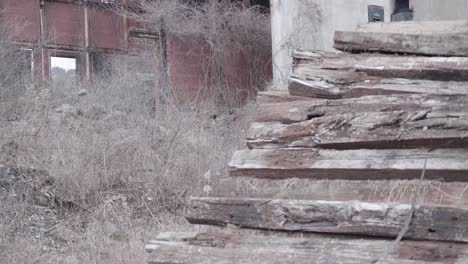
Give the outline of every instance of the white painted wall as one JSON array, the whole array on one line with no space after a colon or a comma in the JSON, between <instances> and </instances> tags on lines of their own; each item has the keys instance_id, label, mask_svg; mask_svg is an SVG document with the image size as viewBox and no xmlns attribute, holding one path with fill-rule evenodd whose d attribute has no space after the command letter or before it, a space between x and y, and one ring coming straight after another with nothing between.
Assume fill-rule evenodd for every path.
<instances>
[{"instance_id":1,"label":"white painted wall","mask_svg":"<svg viewBox=\"0 0 468 264\"><path fill-rule=\"evenodd\" d=\"M379 5L384 7L385 13L385 21L390 21L394 8L395 0L271 0L272 37L273 43L273 74L275 85L287 82L291 68L292 61L290 54L293 49L333 50L333 35L335 30L354 30L359 24L368 23L368 5ZM415 20L445 20L468 19L468 0L410 0L415 13ZM285 87L280 85L276 87Z\"/></svg>"},{"instance_id":2,"label":"white painted wall","mask_svg":"<svg viewBox=\"0 0 468 264\"><path fill-rule=\"evenodd\" d=\"M468 0L411 0L410 4L413 8L414 12L414 19L417 21L440 20L468 20Z\"/></svg>"}]
</instances>

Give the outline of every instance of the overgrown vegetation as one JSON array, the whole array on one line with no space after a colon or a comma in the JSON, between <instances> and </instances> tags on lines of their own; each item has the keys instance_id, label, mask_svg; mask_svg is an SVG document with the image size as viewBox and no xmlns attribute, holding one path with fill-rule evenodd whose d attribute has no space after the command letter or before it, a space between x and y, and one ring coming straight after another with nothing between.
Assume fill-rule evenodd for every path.
<instances>
[{"instance_id":1,"label":"overgrown vegetation","mask_svg":"<svg viewBox=\"0 0 468 264\"><path fill-rule=\"evenodd\" d=\"M255 41L266 41L257 33L264 30L254 19L260 12L244 9L221 1L219 5L209 0L208 4L192 6L180 14L181 9L190 5L175 5L175 9L163 16L167 31L183 33L180 26L190 22L199 32L193 29L190 34L201 34L213 47L212 65L218 65L217 82L208 81L210 88L220 92L210 94L210 100L184 105L155 100L159 87L141 76L140 72L128 66L123 57L115 57L106 78L96 79L91 83L63 83L33 84L27 76L17 76L24 71L16 47L10 45L10 32L5 31L0 43L2 61L0 65L1 86L0 111L0 263L144 263L143 243L162 230L176 231L190 228L182 217L188 196L208 195L226 173L226 166L233 152L240 147L253 110L253 104L249 103L236 108L223 104L227 99L220 100L226 87L218 77L228 74L218 61L227 59L226 52L236 47L240 50L256 49ZM150 49L132 58L143 63L160 59L159 49ZM158 18L149 5L148 18ZM216 24L227 20L228 29Z\"/></svg>"},{"instance_id":2,"label":"overgrown vegetation","mask_svg":"<svg viewBox=\"0 0 468 264\"><path fill-rule=\"evenodd\" d=\"M174 39L183 39L200 40L197 44L204 46L200 49L205 51L204 58L206 62L204 71L206 75L204 84L207 88L207 94L202 94L203 98L207 95L218 103L232 105L239 105L243 97L251 97L255 95L255 91L265 89L271 77L271 28L269 14L263 7L256 6L248 7L244 6L241 1L219 0L196 1L178 0L155 0L151 1L141 1L140 7L145 13L134 13L125 11L131 18L145 22L151 31L158 32L160 37L159 61L164 65L167 61L167 47L164 43ZM247 87L232 87L229 78L236 74L230 66L230 61L246 59L247 68L243 70L248 82ZM162 75L162 85L166 85L169 93L170 89L166 76ZM187 53L201 52L195 49ZM240 93L249 93L244 96Z\"/></svg>"}]
</instances>

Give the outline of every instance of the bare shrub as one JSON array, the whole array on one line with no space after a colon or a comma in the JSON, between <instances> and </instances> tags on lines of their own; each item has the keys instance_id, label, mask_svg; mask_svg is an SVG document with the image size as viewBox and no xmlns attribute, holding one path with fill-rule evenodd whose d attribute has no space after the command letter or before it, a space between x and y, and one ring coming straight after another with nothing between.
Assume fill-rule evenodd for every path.
<instances>
[{"instance_id":1,"label":"bare shrub","mask_svg":"<svg viewBox=\"0 0 468 264\"><path fill-rule=\"evenodd\" d=\"M250 92L249 96L254 95L255 90L264 90L270 80L271 70L265 62L271 58L271 31L269 15L260 7L253 7L247 8L240 2L227 0L189 1L158 0L156 1L142 1L141 8L145 12L129 14L135 19L146 22L153 31L159 32L160 38L160 61L165 65L167 58L167 38L174 37L178 38L199 39L203 41L210 52L207 63L206 76L204 85L209 89L210 98L221 104L240 105L242 100L240 94ZM244 87L244 91L240 91L240 87L232 87L229 83L229 76L235 74L232 69L226 68L228 62L241 57L247 58L247 68L243 74L250 74L248 87ZM161 76L164 81L161 85L168 85L167 76ZM188 55L196 51L187 51Z\"/></svg>"},{"instance_id":2,"label":"bare shrub","mask_svg":"<svg viewBox=\"0 0 468 264\"><path fill-rule=\"evenodd\" d=\"M14 35L22 29L23 25L21 20L8 19L3 16L4 10L0 10L0 95L0 120L10 119L14 119L21 110L18 106L17 102L20 96L25 94L28 89L32 88L32 76L30 58L31 60L29 51L20 48L19 46L12 44Z\"/></svg>"}]
</instances>

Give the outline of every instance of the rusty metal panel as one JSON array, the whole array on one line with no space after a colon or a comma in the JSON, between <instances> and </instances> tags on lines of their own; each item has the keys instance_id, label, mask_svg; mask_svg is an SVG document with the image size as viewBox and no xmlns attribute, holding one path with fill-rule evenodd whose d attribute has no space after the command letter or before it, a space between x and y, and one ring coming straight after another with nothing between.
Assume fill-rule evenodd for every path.
<instances>
[{"instance_id":1,"label":"rusty metal panel","mask_svg":"<svg viewBox=\"0 0 468 264\"><path fill-rule=\"evenodd\" d=\"M168 39L168 66L169 78L171 85L173 94L176 100L181 103L201 100L212 94L207 84L208 81L211 77L209 60L212 54L206 41L200 38L192 37L185 38L174 36L170 36Z\"/></svg>"},{"instance_id":2,"label":"rusty metal panel","mask_svg":"<svg viewBox=\"0 0 468 264\"><path fill-rule=\"evenodd\" d=\"M248 57L252 54L249 54L240 50L234 48L227 51L224 55L223 64L224 74L224 85L226 85L224 93L225 99L234 104L242 102L246 100L250 94L255 93L251 89L250 80L250 76L251 70L249 66L249 62Z\"/></svg>"},{"instance_id":3,"label":"rusty metal panel","mask_svg":"<svg viewBox=\"0 0 468 264\"><path fill-rule=\"evenodd\" d=\"M84 46L84 14L83 9L80 5L54 2L47 2L45 7L46 25L46 33L47 42L60 45Z\"/></svg>"},{"instance_id":4,"label":"rusty metal panel","mask_svg":"<svg viewBox=\"0 0 468 264\"><path fill-rule=\"evenodd\" d=\"M40 40L40 6L39 1L27 0L0 0L0 9L3 10L2 16L6 19L12 21L19 22L20 26L14 33L14 36L17 41L23 41L32 42Z\"/></svg>"},{"instance_id":5,"label":"rusty metal panel","mask_svg":"<svg viewBox=\"0 0 468 264\"><path fill-rule=\"evenodd\" d=\"M126 43L125 36L124 20L122 16L116 13L111 10L106 9L97 7L90 7L89 11L90 17L90 38L91 46L95 48L112 49L126 49L125 41Z\"/></svg>"},{"instance_id":6,"label":"rusty metal panel","mask_svg":"<svg viewBox=\"0 0 468 264\"><path fill-rule=\"evenodd\" d=\"M34 76L34 80L42 80L42 52L40 48L36 48L38 49L34 49L33 52L32 64Z\"/></svg>"},{"instance_id":7,"label":"rusty metal panel","mask_svg":"<svg viewBox=\"0 0 468 264\"><path fill-rule=\"evenodd\" d=\"M157 39L148 38L130 37L129 36L128 43L128 50L131 51L136 51L136 52L144 50L153 50L158 49L159 45L159 43Z\"/></svg>"},{"instance_id":8,"label":"rusty metal panel","mask_svg":"<svg viewBox=\"0 0 468 264\"><path fill-rule=\"evenodd\" d=\"M149 25L144 21L140 20L130 17L128 18L127 19L128 27L131 28L145 28L145 29L149 28Z\"/></svg>"},{"instance_id":9,"label":"rusty metal panel","mask_svg":"<svg viewBox=\"0 0 468 264\"><path fill-rule=\"evenodd\" d=\"M140 49L145 50L158 48L159 44L159 36L158 32L153 31L149 25L143 21L138 20L131 18L127 18L128 34L129 38L128 39L128 50L136 50Z\"/></svg>"}]
</instances>

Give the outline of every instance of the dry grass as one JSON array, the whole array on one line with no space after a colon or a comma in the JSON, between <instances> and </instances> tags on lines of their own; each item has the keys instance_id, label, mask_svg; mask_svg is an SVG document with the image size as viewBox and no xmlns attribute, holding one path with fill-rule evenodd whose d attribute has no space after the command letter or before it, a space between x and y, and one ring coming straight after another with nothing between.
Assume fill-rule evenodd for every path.
<instances>
[{"instance_id":1,"label":"dry grass","mask_svg":"<svg viewBox=\"0 0 468 264\"><path fill-rule=\"evenodd\" d=\"M220 106L219 94L213 93L211 98L189 105L176 105L160 98L165 87L156 87L161 76L143 74L126 63L124 58L118 57L108 65L110 75L95 79L92 84L64 81L41 85L32 83L16 46L9 45L20 24L0 20L0 136L0 263L62 263L66 264L85 263L145 263L144 243L161 231L186 231L196 228L187 224L183 217L188 197L209 195L226 173L226 166L234 151L240 148L254 109L252 102L238 108ZM193 25L191 34L203 35L215 51L212 63L216 68L223 52L230 49L259 49L262 57L270 44L268 18L253 9L246 10L225 1L211 1L205 6L190 7L196 16L180 17L181 13L172 13L172 17L165 17L167 23L185 23L179 19L185 19ZM160 51L146 50L132 65L151 65L160 60ZM215 27L217 19L229 20L230 28L213 27L206 31L209 24ZM156 11L148 9L155 26L160 20ZM207 89L226 90L210 80ZM253 70L264 60L253 56ZM265 83L263 77L259 77L260 82L252 85L257 89ZM174 24L167 24L169 32L175 31ZM256 45L260 40L266 44Z\"/></svg>"},{"instance_id":2,"label":"dry grass","mask_svg":"<svg viewBox=\"0 0 468 264\"><path fill-rule=\"evenodd\" d=\"M12 187L0 186L0 258L3 263L144 263L143 244L160 230L184 230L191 229L182 217L188 197L192 195L207 195L226 171L226 166L233 152L239 148L254 107L249 104L242 108L225 109L211 104L201 104L189 106L158 105L154 97L154 86L139 82L137 74L129 69L117 69L114 75L102 81L96 81L91 85L73 85L65 87L52 84L46 87L31 87L29 92L16 98L19 110L13 120L3 120L0 129L0 164L6 167L21 168L32 168L46 171L45 176L35 171L13 180L26 179ZM9 177L0 173L0 181Z\"/></svg>"}]
</instances>

